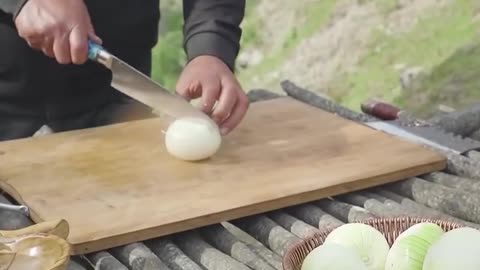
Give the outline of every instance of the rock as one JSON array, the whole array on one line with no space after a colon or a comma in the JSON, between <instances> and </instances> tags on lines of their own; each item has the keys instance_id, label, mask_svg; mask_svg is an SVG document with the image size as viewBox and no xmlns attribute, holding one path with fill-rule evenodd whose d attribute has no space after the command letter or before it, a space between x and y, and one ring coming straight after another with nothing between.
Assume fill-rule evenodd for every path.
<instances>
[{"instance_id":1,"label":"rock","mask_svg":"<svg viewBox=\"0 0 480 270\"><path fill-rule=\"evenodd\" d=\"M426 72L423 67L411 67L403 70L400 76L400 83L403 90L413 89L412 88L413 84L418 81L418 79L426 75Z\"/></svg>"},{"instance_id":2,"label":"rock","mask_svg":"<svg viewBox=\"0 0 480 270\"><path fill-rule=\"evenodd\" d=\"M252 50L247 50L240 53L237 59L237 62L238 66L242 68L246 68L259 64L263 58L263 54L260 50L256 49L250 49Z\"/></svg>"},{"instance_id":3,"label":"rock","mask_svg":"<svg viewBox=\"0 0 480 270\"><path fill-rule=\"evenodd\" d=\"M248 97L250 102L254 102L263 100L267 100L277 98L282 96L278 94L267 90L261 89L252 89L247 93L247 97Z\"/></svg>"},{"instance_id":4,"label":"rock","mask_svg":"<svg viewBox=\"0 0 480 270\"><path fill-rule=\"evenodd\" d=\"M454 133L458 135L464 136L468 136L473 133L480 128L480 103L475 103L465 108L460 110L455 110L452 112L440 115L437 115L429 119L430 122L448 132Z\"/></svg>"},{"instance_id":5,"label":"rock","mask_svg":"<svg viewBox=\"0 0 480 270\"><path fill-rule=\"evenodd\" d=\"M54 133L54 132L49 126L45 125L44 125L32 136L35 137L44 136L50 134Z\"/></svg>"},{"instance_id":6,"label":"rock","mask_svg":"<svg viewBox=\"0 0 480 270\"><path fill-rule=\"evenodd\" d=\"M472 23L476 23L476 22L480 21L480 13L476 15L472 18Z\"/></svg>"},{"instance_id":7,"label":"rock","mask_svg":"<svg viewBox=\"0 0 480 270\"><path fill-rule=\"evenodd\" d=\"M441 113L450 113L455 112L455 109L449 106L443 104L439 104L437 107L437 110Z\"/></svg>"},{"instance_id":8,"label":"rock","mask_svg":"<svg viewBox=\"0 0 480 270\"><path fill-rule=\"evenodd\" d=\"M393 67L395 70L399 72L405 69L406 67L406 65L402 63L398 63L400 64L395 64Z\"/></svg>"}]
</instances>

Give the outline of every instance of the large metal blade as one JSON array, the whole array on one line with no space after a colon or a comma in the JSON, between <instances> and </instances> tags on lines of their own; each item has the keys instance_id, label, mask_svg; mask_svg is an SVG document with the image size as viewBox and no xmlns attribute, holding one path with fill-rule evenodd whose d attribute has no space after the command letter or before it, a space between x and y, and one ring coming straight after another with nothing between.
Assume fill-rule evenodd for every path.
<instances>
[{"instance_id":1,"label":"large metal blade","mask_svg":"<svg viewBox=\"0 0 480 270\"><path fill-rule=\"evenodd\" d=\"M471 139L467 137L462 137L439 128L432 126L399 126L402 128L410 132L427 139L434 141L447 147L455 150L460 154L466 153L466 152L480 149L480 142Z\"/></svg>"},{"instance_id":2,"label":"large metal blade","mask_svg":"<svg viewBox=\"0 0 480 270\"><path fill-rule=\"evenodd\" d=\"M111 86L129 96L151 107L156 110L167 114L174 117L180 117L189 116L202 117L206 116L205 114L193 106L185 99L175 94L171 93L145 75L141 73L121 60L114 56L112 56L111 69L113 76Z\"/></svg>"},{"instance_id":3,"label":"large metal blade","mask_svg":"<svg viewBox=\"0 0 480 270\"><path fill-rule=\"evenodd\" d=\"M147 76L142 73L115 56L111 54L99 46L89 43L89 58L102 64L111 70L112 74L112 87L125 94L152 108L157 112L160 112L174 118L187 117L199 117L210 120L208 116L200 110L195 107L182 97L170 92Z\"/></svg>"},{"instance_id":4,"label":"large metal blade","mask_svg":"<svg viewBox=\"0 0 480 270\"><path fill-rule=\"evenodd\" d=\"M443 131L434 127L426 126L415 127L407 126L398 126L392 122L384 121L368 122L365 124L373 128L414 142L432 146L439 149L444 150L452 151L458 154L462 154L471 150L476 150L480 149L480 143L475 141L457 137L452 134Z\"/></svg>"},{"instance_id":5,"label":"large metal blade","mask_svg":"<svg viewBox=\"0 0 480 270\"><path fill-rule=\"evenodd\" d=\"M405 139L415 143L425 144L439 149L446 150L451 150L451 149L442 145L414 134L396 126L382 121L376 122L369 122L365 124L377 130L382 131L391 135L397 136Z\"/></svg>"}]
</instances>

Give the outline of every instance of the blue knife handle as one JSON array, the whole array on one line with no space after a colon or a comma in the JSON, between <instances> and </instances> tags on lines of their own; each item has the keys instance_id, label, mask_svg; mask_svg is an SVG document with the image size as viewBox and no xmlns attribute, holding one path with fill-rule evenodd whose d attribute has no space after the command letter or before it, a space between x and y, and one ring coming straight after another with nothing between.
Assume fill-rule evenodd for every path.
<instances>
[{"instance_id":1,"label":"blue knife handle","mask_svg":"<svg viewBox=\"0 0 480 270\"><path fill-rule=\"evenodd\" d=\"M99 45L95 43L94 42L89 40L88 43L88 58L91 60L96 60L97 58L98 53L104 49Z\"/></svg>"}]
</instances>

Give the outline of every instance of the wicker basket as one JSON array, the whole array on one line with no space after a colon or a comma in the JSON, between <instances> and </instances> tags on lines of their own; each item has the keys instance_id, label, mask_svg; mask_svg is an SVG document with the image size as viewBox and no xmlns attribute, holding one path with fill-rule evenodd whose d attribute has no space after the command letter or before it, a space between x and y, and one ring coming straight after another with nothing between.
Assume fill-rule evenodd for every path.
<instances>
[{"instance_id":1,"label":"wicker basket","mask_svg":"<svg viewBox=\"0 0 480 270\"><path fill-rule=\"evenodd\" d=\"M425 222L430 222L439 225L443 230L447 231L464 226L453 222L443 220L411 217L399 217L397 218L388 218L370 219L360 223L362 223L370 225L377 229L384 234L389 245L391 246L400 233L401 233L410 227L418 223ZM295 244L287 250L283 258L283 270L300 270L304 259L311 251L322 244L328 235L335 228L331 228L327 230L321 231L306 239Z\"/></svg>"}]
</instances>

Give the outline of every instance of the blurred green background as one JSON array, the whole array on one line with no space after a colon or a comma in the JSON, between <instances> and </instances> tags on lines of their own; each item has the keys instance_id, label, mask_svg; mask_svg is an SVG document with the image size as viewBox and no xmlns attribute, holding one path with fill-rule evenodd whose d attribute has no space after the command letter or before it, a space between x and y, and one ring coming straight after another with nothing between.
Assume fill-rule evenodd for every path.
<instances>
[{"instance_id":1,"label":"blurred green background","mask_svg":"<svg viewBox=\"0 0 480 270\"><path fill-rule=\"evenodd\" d=\"M279 82L287 79L336 101L355 110L359 110L361 102L368 98L378 98L397 104L424 116L433 110L435 106L443 105L459 109L475 102L480 98L480 44L478 40L480 13L480 1L467 0L327 0L247 0L247 13L242 25L243 32L241 52L237 61L237 75L245 91L255 88L262 88L281 93ZM185 62L185 57L182 46L182 26L183 22L181 0L162 0L161 4L162 12L160 39L154 51L153 68L153 78L173 90L177 79Z\"/></svg>"}]
</instances>

